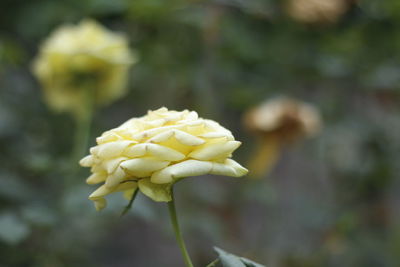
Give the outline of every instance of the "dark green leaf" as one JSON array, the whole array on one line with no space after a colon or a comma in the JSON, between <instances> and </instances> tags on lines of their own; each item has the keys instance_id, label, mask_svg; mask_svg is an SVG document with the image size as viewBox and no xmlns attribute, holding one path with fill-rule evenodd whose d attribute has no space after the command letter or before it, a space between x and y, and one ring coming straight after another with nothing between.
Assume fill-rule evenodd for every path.
<instances>
[{"instance_id":1,"label":"dark green leaf","mask_svg":"<svg viewBox=\"0 0 400 267\"><path fill-rule=\"evenodd\" d=\"M265 266L254 262L248 259L234 255L214 246L215 251L218 253L220 261L223 267L265 267Z\"/></svg>"},{"instance_id":2,"label":"dark green leaf","mask_svg":"<svg viewBox=\"0 0 400 267\"><path fill-rule=\"evenodd\" d=\"M231 254L226 253L222 251L219 251L217 250L219 253L220 260L223 267L246 267L244 263L240 260L240 258Z\"/></svg>"},{"instance_id":3,"label":"dark green leaf","mask_svg":"<svg viewBox=\"0 0 400 267\"><path fill-rule=\"evenodd\" d=\"M240 257L241 261L247 266L245 267L265 267L265 265L260 264L246 258Z\"/></svg>"}]
</instances>

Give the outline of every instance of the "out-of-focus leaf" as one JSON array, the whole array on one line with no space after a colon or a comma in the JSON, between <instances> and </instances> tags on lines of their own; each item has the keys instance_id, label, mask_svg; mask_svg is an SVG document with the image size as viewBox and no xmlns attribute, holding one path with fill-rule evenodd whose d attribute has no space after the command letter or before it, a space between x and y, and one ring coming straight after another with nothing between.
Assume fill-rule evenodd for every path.
<instances>
[{"instance_id":1,"label":"out-of-focus leaf","mask_svg":"<svg viewBox=\"0 0 400 267\"><path fill-rule=\"evenodd\" d=\"M246 258L242 257L240 257L241 261L247 266L245 267L265 267L265 265L262 265Z\"/></svg>"},{"instance_id":2,"label":"out-of-focus leaf","mask_svg":"<svg viewBox=\"0 0 400 267\"><path fill-rule=\"evenodd\" d=\"M255 262L245 258L234 255L214 246L215 251L218 253L220 261L223 267L265 267L265 265L259 264Z\"/></svg>"},{"instance_id":3,"label":"out-of-focus leaf","mask_svg":"<svg viewBox=\"0 0 400 267\"><path fill-rule=\"evenodd\" d=\"M19 243L22 241L29 235L30 231L29 226L21 220L15 215L11 213L5 213L0 215L0 239L9 244L14 245Z\"/></svg>"},{"instance_id":4,"label":"out-of-focus leaf","mask_svg":"<svg viewBox=\"0 0 400 267\"><path fill-rule=\"evenodd\" d=\"M216 248L214 249L218 252L221 263L223 267L245 267L245 265L240 259L240 258L231 254L227 253L220 249Z\"/></svg>"}]
</instances>

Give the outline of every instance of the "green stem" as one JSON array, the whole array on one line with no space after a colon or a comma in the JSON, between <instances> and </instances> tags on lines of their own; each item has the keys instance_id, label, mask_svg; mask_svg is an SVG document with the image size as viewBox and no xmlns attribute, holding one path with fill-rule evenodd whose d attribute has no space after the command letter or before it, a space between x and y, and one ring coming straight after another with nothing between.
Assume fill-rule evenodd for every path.
<instances>
[{"instance_id":1,"label":"green stem","mask_svg":"<svg viewBox=\"0 0 400 267\"><path fill-rule=\"evenodd\" d=\"M173 192L173 189L171 189L171 193L172 199L168 204L169 213L171 222L174 230L175 236L179 246L186 265L188 267L192 267L194 266L187 251L180 229L179 224L177 218L175 204Z\"/></svg>"},{"instance_id":2,"label":"green stem","mask_svg":"<svg viewBox=\"0 0 400 267\"><path fill-rule=\"evenodd\" d=\"M76 126L74 144L72 155L72 166L77 166L77 162L87 153L87 150L89 141L91 124L93 116L94 110L94 90L90 88L86 89L86 93L83 105L85 105L81 115L80 113L79 116L76 116Z\"/></svg>"},{"instance_id":3,"label":"green stem","mask_svg":"<svg viewBox=\"0 0 400 267\"><path fill-rule=\"evenodd\" d=\"M217 259L213 261L209 264L205 267L215 267L216 265L220 260L218 257Z\"/></svg>"}]
</instances>

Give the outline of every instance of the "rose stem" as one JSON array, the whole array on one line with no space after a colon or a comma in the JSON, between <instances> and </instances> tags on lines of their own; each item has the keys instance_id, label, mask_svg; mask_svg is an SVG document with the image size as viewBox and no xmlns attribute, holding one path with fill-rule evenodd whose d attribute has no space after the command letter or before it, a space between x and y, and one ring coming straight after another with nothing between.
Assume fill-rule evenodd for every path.
<instances>
[{"instance_id":1,"label":"rose stem","mask_svg":"<svg viewBox=\"0 0 400 267\"><path fill-rule=\"evenodd\" d=\"M173 190L171 187L171 195L172 199L169 203L168 201L168 206L170 218L174 231L176 239L181 250L182 255L184 259L185 263L187 267L193 267L193 266L192 262L188 253L180 230L179 225L177 218L175 204Z\"/></svg>"},{"instance_id":2,"label":"rose stem","mask_svg":"<svg viewBox=\"0 0 400 267\"><path fill-rule=\"evenodd\" d=\"M74 145L73 149L72 158L72 166L76 166L76 162L80 160L84 156L88 146L93 115L94 109L94 90L89 87L86 91L84 102L85 107L84 108L83 113L76 117L76 125Z\"/></svg>"}]
</instances>

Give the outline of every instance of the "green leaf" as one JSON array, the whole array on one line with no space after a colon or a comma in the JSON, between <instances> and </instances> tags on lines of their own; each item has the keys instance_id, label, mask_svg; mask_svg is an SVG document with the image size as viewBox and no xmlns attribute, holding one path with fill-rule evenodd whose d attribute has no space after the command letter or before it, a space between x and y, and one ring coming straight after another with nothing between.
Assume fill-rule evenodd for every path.
<instances>
[{"instance_id":1,"label":"green leaf","mask_svg":"<svg viewBox=\"0 0 400 267\"><path fill-rule=\"evenodd\" d=\"M214 248L217 253L218 253L220 261L223 267L264 267L266 266L261 264L255 263L255 262L245 258L237 256L233 254L227 252L219 248L215 247Z\"/></svg>"},{"instance_id":2,"label":"green leaf","mask_svg":"<svg viewBox=\"0 0 400 267\"><path fill-rule=\"evenodd\" d=\"M240 258L232 254L226 252L221 249L214 247L216 248L214 248L219 255L220 260L223 267L246 267L246 266L240 259Z\"/></svg>"},{"instance_id":3,"label":"green leaf","mask_svg":"<svg viewBox=\"0 0 400 267\"><path fill-rule=\"evenodd\" d=\"M265 267L265 265L260 264L246 258L242 257L240 257L241 261L247 266L245 267Z\"/></svg>"}]
</instances>

